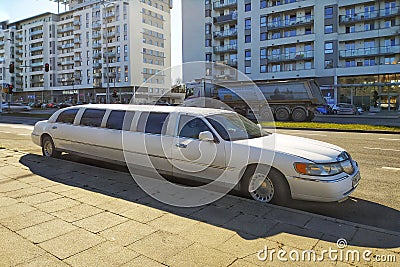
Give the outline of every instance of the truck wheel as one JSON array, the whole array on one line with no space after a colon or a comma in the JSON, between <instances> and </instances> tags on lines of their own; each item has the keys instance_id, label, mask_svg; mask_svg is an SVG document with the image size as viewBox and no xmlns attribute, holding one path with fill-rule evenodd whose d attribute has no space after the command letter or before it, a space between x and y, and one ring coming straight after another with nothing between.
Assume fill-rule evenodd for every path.
<instances>
[{"instance_id":1,"label":"truck wheel","mask_svg":"<svg viewBox=\"0 0 400 267\"><path fill-rule=\"evenodd\" d=\"M298 122L302 122L306 121L307 117L307 114L305 110L301 108L297 108L293 110L292 117L294 121Z\"/></svg>"},{"instance_id":2,"label":"truck wheel","mask_svg":"<svg viewBox=\"0 0 400 267\"><path fill-rule=\"evenodd\" d=\"M289 119L290 115L288 110L284 108L280 108L276 110L275 115L276 119L279 121L287 121Z\"/></svg>"},{"instance_id":3,"label":"truck wheel","mask_svg":"<svg viewBox=\"0 0 400 267\"><path fill-rule=\"evenodd\" d=\"M289 187L283 175L275 169L271 168L269 172L262 167L258 167L252 166L245 172L243 182L243 193L251 197L255 200L259 202L266 203L270 203L282 205L286 204L291 198L290 191Z\"/></svg>"}]
</instances>

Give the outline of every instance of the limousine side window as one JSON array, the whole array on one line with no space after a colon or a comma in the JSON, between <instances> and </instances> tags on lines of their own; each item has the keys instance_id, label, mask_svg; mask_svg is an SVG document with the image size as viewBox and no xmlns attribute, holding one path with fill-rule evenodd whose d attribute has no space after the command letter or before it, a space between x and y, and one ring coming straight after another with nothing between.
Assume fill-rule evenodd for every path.
<instances>
[{"instance_id":1,"label":"limousine side window","mask_svg":"<svg viewBox=\"0 0 400 267\"><path fill-rule=\"evenodd\" d=\"M204 121L199 118L192 116L185 115L181 115L180 118L179 123L179 127L178 136L180 137L197 139L199 138L199 134L204 131L211 131Z\"/></svg>"},{"instance_id":2,"label":"limousine side window","mask_svg":"<svg viewBox=\"0 0 400 267\"><path fill-rule=\"evenodd\" d=\"M86 109L83 114L80 123L80 125L94 127L101 127L102 120L106 110L94 109Z\"/></svg>"},{"instance_id":3,"label":"limousine side window","mask_svg":"<svg viewBox=\"0 0 400 267\"><path fill-rule=\"evenodd\" d=\"M79 109L69 109L60 113L57 119L56 120L57 123L62 123L73 124L77 113L78 113Z\"/></svg>"},{"instance_id":4,"label":"limousine side window","mask_svg":"<svg viewBox=\"0 0 400 267\"><path fill-rule=\"evenodd\" d=\"M112 110L109 116L106 124L106 128L110 129L121 130L130 130L131 124L132 121L134 116L134 112L130 111L116 110ZM125 119L125 123L124 125L124 121Z\"/></svg>"},{"instance_id":5,"label":"limousine side window","mask_svg":"<svg viewBox=\"0 0 400 267\"><path fill-rule=\"evenodd\" d=\"M165 123L168 119L169 113L149 112L144 112L140 115L137 128L137 132L141 132L155 134L165 134L166 128L167 128Z\"/></svg>"}]
</instances>

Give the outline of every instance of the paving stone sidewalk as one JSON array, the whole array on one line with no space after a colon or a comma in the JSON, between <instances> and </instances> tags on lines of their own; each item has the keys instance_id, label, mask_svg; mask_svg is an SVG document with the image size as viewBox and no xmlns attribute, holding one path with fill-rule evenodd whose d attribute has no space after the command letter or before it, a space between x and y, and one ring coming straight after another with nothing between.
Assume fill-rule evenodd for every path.
<instances>
[{"instance_id":1,"label":"paving stone sidewalk","mask_svg":"<svg viewBox=\"0 0 400 267\"><path fill-rule=\"evenodd\" d=\"M49 159L33 154L26 154L5 149L0 149L0 266L172 266L346 266L400 266L400 233L392 232L272 205L265 205L249 200L229 195L209 205L193 208L178 208L161 203L146 195L135 183L128 173L86 165L58 159ZM340 250L336 241L341 238L346 240L348 246ZM303 250L310 250L311 263ZM329 259L329 249L338 251ZM358 251L361 260L351 256ZM344 240L338 245L344 247ZM312 261L315 254L316 262Z\"/></svg>"}]
</instances>

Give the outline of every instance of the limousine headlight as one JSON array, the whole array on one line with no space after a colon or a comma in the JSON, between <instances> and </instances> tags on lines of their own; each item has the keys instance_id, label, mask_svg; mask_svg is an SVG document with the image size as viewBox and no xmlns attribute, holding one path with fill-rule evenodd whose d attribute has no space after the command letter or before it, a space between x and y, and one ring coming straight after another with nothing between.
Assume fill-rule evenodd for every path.
<instances>
[{"instance_id":1,"label":"limousine headlight","mask_svg":"<svg viewBox=\"0 0 400 267\"><path fill-rule=\"evenodd\" d=\"M329 176L338 174L342 172L346 172L347 174L351 174L354 172L354 168L350 159L345 161L339 162L322 164L308 163L295 163L294 166L296 171L300 174L308 175L313 176Z\"/></svg>"}]
</instances>

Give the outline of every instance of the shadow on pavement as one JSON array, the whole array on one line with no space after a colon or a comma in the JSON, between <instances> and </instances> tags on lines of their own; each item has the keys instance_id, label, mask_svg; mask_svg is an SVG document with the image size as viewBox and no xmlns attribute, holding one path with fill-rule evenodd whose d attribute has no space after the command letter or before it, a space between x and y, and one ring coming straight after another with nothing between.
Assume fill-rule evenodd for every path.
<instances>
[{"instance_id":1,"label":"shadow on pavement","mask_svg":"<svg viewBox=\"0 0 400 267\"><path fill-rule=\"evenodd\" d=\"M317 216L302 214L251 201L245 201L238 198L225 197L211 204L200 207L190 208L175 207L160 202L149 196L139 188L125 167L68 155L62 156L62 160L47 158L33 154L28 154L20 158L20 163L27 167L35 174L53 181L118 198L161 210L177 215L204 222L216 226L235 231L244 239L253 239L269 237L282 233L286 233L294 235L323 240L334 243L340 238L345 238L351 246L382 248L396 248L400 246L400 233L396 235L386 234L347 224L325 220ZM352 199L342 203L316 203L300 201L294 201L290 204L291 208L321 213L327 212L331 209L340 210L337 217L330 214L328 216L339 218L345 214L348 218L361 215L362 217L355 220L347 220L364 224L363 219L373 217L373 226L394 231L400 230L400 212L391 208L375 203L360 199ZM394 230L386 224L389 220L394 222ZM336 244L331 245L335 248Z\"/></svg>"}]
</instances>

